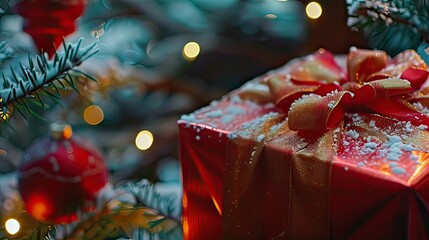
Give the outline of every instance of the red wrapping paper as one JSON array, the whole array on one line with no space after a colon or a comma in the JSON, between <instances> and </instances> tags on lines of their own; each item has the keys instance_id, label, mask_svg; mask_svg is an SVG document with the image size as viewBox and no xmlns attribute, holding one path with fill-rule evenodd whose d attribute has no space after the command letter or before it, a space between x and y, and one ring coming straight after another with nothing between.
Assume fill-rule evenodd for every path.
<instances>
[{"instance_id":1,"label":"red wrapping paper","mask_svg":"<svg viewBox=\"0 0 429 240\"><path fill-rule=\"evenodd\" d=\"M222 198L224 187L225 165L228 139L227 135L234 129L238 128L247 121L263 115L273 110L274 105L270 105L263 107L247 102L241 102L233 105L242 108L244 114L233 114L224 116L223 119L215 114L221 109L227 110L231 105L229 100L222 100L214 106L210 106L202 109L195 115L195 122L191 122L183 120L179 120L180 155L182 174L182 182L185 190L183 196L183 230L185 239L221 239L222 233L221 225L222 205ZM212 113L212 117L206 117L206 113ZM252 111L244 111L252 107Z\"/></svg>"},{"instance_id":2,"label":"red wrapping paper","mask_svg":"<svg viewBox=\"0 0 429 240\"><path fill-rule=\"evenodd\" d=\"M352 105L360 111L348 112L351 108L340 99L337 103L345 106L340 113L334 112L335 120L332 127L316 131L291 130L289 127L306 128L306 120L290 126L291 113L281 109L285 106L289 109L293 101L286 98L291 96L297 99L303 95L301 89L278 92L274 100L267 96L265 86L259 78L230 94L218 102L180 119L180 153L184 191L183 205L184 209L183 222L185 239L368 239L429 239L429 181L427 164L429 137L424 125L393 118L401 115L416 116L414 111L401 108L394 117L371 113L367 108L379 110L374 102L364 106ZM276 71L283 73L294 73L294 83L312 84L317 87L306 87L305 92L323 91L331 87L331 82L340 81L345 90L344 83L351 83L350 76L357 76L358 84L369 79L381 79L380 75L392 73L376 66L374 59L353 70L354 74L347 75L326 55L321 58L327 68L322 71L326 86L314 84L317 79L306 76L306 72L293 72L296 62ZM370 63L374 70L362 69ZM403 77L407 68L399 66ZM360 102L367 100L355 97L353 101ZM398 58L389 61L398 65ZM329 127L331 121L325 113ZM275 102L277 98L277 107L268 101ZM257 101L245 101L246 97ZM413 80L409 80L414 90Z\"/></svg>"}]
</instances>

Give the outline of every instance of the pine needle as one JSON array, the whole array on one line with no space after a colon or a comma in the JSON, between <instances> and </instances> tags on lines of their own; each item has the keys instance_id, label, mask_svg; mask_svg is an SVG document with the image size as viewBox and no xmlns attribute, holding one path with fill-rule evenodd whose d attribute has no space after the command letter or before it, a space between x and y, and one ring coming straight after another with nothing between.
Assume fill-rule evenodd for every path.
<instances>
[{"instance_id":1,"label":"pine needle","mask_svg":"<svg viewBox=\"0 0 429 240\"><path fill-rule=\"evenodd\" d=\"M348 24L352 29L361 30L370 39L370 43L373 47L385 50L393 56L406 49L416 49L421 42L429 42L429 6L427 6L426 0L404 0L400 1L386 0L352 0L346 1L349 16L348 20Z\"/></svg>"},{"instance_id":2,"label":"pine needle","mask_svg":"<svg viewBox=\"0 0 429 240\"><path fill-rule=\"evenodd\" d=\"M98 52L98 48L96 47L95 43L86 47L82 47L82 38L78 42L74 44L63 42L64 50L60 52L56 51L53 59L49 59L46 53L33 57L28 54L28 67L19 62L20 72L16 71L10 64L10 76L6 76L2 72L3 83L0 89L0 109L8 108L18 102L28 110L24 112L21 108L16 110L26 119L32 116L41 117L34 115L35 111L29 111L27 101L36 101L41 103L43 109L46 109L42 99L38 93L42 92L54 101L58 103L61 98L61 92L67 89L62 81L66 81L71 88L78 92L75 82L69 72L74 71L80 75L95 81L95 78L75 68L81 64L81 63ZM3 53L7 48L5 43L0 43L0 63L2 60ZM62 87L57 87L55 83L57 83ZM29 99L28 96L35 96ZM52 89L53 93L48 89Z\"/></svg>"}]
</instances>

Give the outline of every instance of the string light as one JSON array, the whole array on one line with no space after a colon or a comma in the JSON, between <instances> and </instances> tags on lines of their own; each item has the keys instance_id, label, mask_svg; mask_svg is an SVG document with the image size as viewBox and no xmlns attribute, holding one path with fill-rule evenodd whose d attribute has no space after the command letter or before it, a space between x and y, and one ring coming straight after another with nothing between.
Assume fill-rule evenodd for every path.
<instances>
[{"instance_id":1,"label":"string light","mask_svg":"<svg viewBox=\"0 0 429 240\"><path fill-rule=\"evenodd\" d=\"M185 59L191 61L193 60L199 55L200 51L200 47L198 43L194 42L188 42L183 48L182 53Z\"/></svg>"},{"instance_id":2,"label":"string light","mask_svg":"<svg viewBox=\"0 0 429 240\"><path fill-rule=\"evenodd\" d=\"M91 125L96 125L100 123L104 120L104 115L103 111L99 106L95 105L89 105L84 111L83 115L84 121Z\"/></svg>"},{"instance_id":3,"label":"string light","mask_svg":"<svg viewBox=\"0 0 429 240\"><path fill-rule=\"evenodd\" d=\"M135 144L138 149L142 150L146 150L150 148L154 140L153 135L150 131L146 130L143 130L138 133L135 139Z\"/></svg>"},{"instance_id":4,"label":"string light","mask_svg":"<svg viewBox=\"0 0 429 240\"><path fill-rule=\"evenodd\" d=\"M271 14L267 14L266 13L265 18L273 19L277 18L277 15L270 13Z\"/></svg>"},{"instance_id":5,"label":"string light","mask_svg":"<svg viewBox=\"0 0 429 240\"><path fill-rule=\"evenodd\" d=\"M10 111L7 107L7 111L5 112L4 113L2 109L0 109L0 118L5 121L9 119L10 115ZM0 103L2 102L2 98L0 98Z\"/></svg>"},{"instance_id":6,"label":"string light","mask_svg":"<svg viewBox=\"0 0 429 240\"><path fill-rule=\"evenodd\" d=\"M311 2L309 3L308 3L305 10L306 12L307 17L311 19L318 19L322 14L322 9L321 5L317 2Z\"/></svg>"},{"instance_id":7,"label":"string light","mask_svg":"<svg viewBox=\"0 0 429 240\"><path fill-rule=\"evenodd\" d=\"M10 218L5 223L5 228L8 233L12 235L16 234L20 229L20 224L16 219Z\"/></svg>"},{"instance_id":8,"label":"string light","mask_svg":"<svg viewBox=\"0 0 429 240\"><path fill-rule=\"evenodd\" d=\"M71 138L71 137L73 133L72 129L70 125L66 125L65 127L64 125L63 131L63 135L64 139L68 139Z\"/></svg>"}]
</instances>

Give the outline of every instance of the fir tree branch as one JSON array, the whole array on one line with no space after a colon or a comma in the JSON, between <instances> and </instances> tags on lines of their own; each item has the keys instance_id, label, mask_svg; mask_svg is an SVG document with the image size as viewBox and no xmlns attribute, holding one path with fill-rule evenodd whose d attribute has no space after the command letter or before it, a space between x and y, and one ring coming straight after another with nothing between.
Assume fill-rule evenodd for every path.
<instances>
[{"instance_id":1,"label":"fir tree branch","mask_svg":"<svg viewBox=\"0 0 429 240\"><path fill-rule=\"evenodd\" d=\"M386 28L393 24L399 24L409 28L413 31L421 35L422 40L429 41L429 8L424 1L412 0L397 1L387 0L347 0L348 16L349 14L348 25L353 29L362 29L380 26L384 26Z\"/></svg>"},{"instance_id":2,"label":"fir tree branch","mask_svg":"<svg viewBox=\"0 0 429 240\"><path fill-rule=\"evenodd\" d=\"M117 196L95 214L82 219L74 228L72 232L60 237L70 240L85 239L103 239L115 237L125 234L130 238L135 238L135 234L142 234L153 237L158 236L168 239L182 239L181 225L179 224L180 218L177 213L181 206L181 199L178 194L159 192L157 184L151 184L148 180L144 179L138 182L129 181L117 189ZM180 201L174 201L175 198Z\"/></svg>"},{"instance_id":3,"label":"fir tree branch","mask_svg":"<svg viewBox=\"0 0 429 240\"><path fill-rule=\"evenodd\" d=\"M11 76L7 76L3 75L3 83L0 87L0 120L5 120L7 113L11 114L11 109L17 109L26 119L26 116L33 116L33 112L29 110L27 103L37 101L44 107L45 105L40 95L45 95L57 103L61 98L60 89L54 83L58 83L62 86L64 86L61 81L67 82L71 88L76 89L74 81L70 76L70 71L74 71L79 74L88 77L87 75L75 69L79 65L85 60L97 53L98 49L95 43L86 47L81 47L82 38L76 43L72 44L63 42L64 48L62 52L56 52L53 59L49 59L46 53L33 57L29 56L28 67L19 62L19 71L11 67Z\"/></svg>"},{"instance_id":4,"label":"fir tree branch","mask_svg":"<svg viewBox=\"0 0 429 240\"><path fill-rule=\"evenodd\" d=\"M138 202L139 203L150 208L156 209L160 213L166 216L176 218L180 215L181 211L181 205L176 203L180 202L180 198L177 193L160 193L157 188L158 188L158 184L151 184L148 180L144 179L136 183L129 181L123 184L122 188L126 191L134 195Z\"/></svg>"},{"instance_id":5,"label":"fir tree branch","mask_svg":"<svg viewBox=\"0 0 429 240\"><path fill-rule=\"evenodd\" d=\"M349 13L349 17L353 18L358 19L361 24L364 20L369 21L384 21L385 25L388 26L393 23L403 24L412 28L421 33L425 40L429 38L429 25L422 23L416 19L417 17L412 18L408 17L403 17L410 15L409 11L404 10L401 14L394 14L395 12L399 13L398 11L392 12L389 10L393 8L388 5L383 6L375 5L362 5L357 9L355 9L353 13ZM356 21L355 23L350 25L350 27L354 27L359 26Z\"/></svg>"},{"instance_id":6,"label":"fir tree branch","mask_svg":"<svg viewBox=\"0 0 429 240\"><path fill-rule=\"evenodd\" d=\"M156 210L140 206L135 206L127 204L114 202L115 207L109 206L109 205L95 215L83 221L67 236L63 236L66 240L89 239L103 239L121 236L121 232L125 232L128 237L132 237L133 231L137 229L147 229L150 233L155 234L159 233L163 234L167 234L171 231L174 231L176 227L180 227L180 224L174 220L158 214Z\"/></svg>"}]
</instances>

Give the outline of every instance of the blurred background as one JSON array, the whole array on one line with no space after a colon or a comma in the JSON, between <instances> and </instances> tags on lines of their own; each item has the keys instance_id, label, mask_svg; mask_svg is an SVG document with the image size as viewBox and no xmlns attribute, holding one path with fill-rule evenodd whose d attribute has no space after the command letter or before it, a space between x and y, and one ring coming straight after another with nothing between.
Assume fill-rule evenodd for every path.
<instances>
[{"instance_id":1,"label":"blurred background","mask_svg":"<svg viewBox=\"0 0 429 240\"><path fill-rule=\"evenodd\" d=\"M285 64L289 59L309 54L322 47L338 54L345 54L352 45L362 48L368 47L362 34L351 31L347 24L347 8L343 1L325 0L316 2L285 0L176 0L88 0L83 14L77 19L75 31L67 37L67 42L74 42L83 37L85 46L97 41L100 52L85 62L80 68L97 79L98 83L82 79L79 85L81 96L74 93L66 94L60 104L52 104L48 112L42 112L48 121L33 119L27 122L17 117L11 120L16 126L16 131L5 131L5 138L0 138L0 172L5 173L14 171L18 165L23 153L35 139L48 133L49 123L60 119L68 121L73 127L74 133L89 139L102 151L106 159L113 184L125 179L142 179L179 184L180 176L178 157L178 141L176 121L183 114L191 112L226 94L254 77ZM2 14L0 22L0 39L14 49L16 58L26 58L28 53L37 54L37 49L31 37L23 29L24 20L13 7L20 1L2 1ZM44 11L42 3L32 12L39 12L39 19L50 13ZM59 10L54 14L66 15L69 10ZM10 69L4 63L2 71L6 72Z\"/></svg>"}]
</instances>

